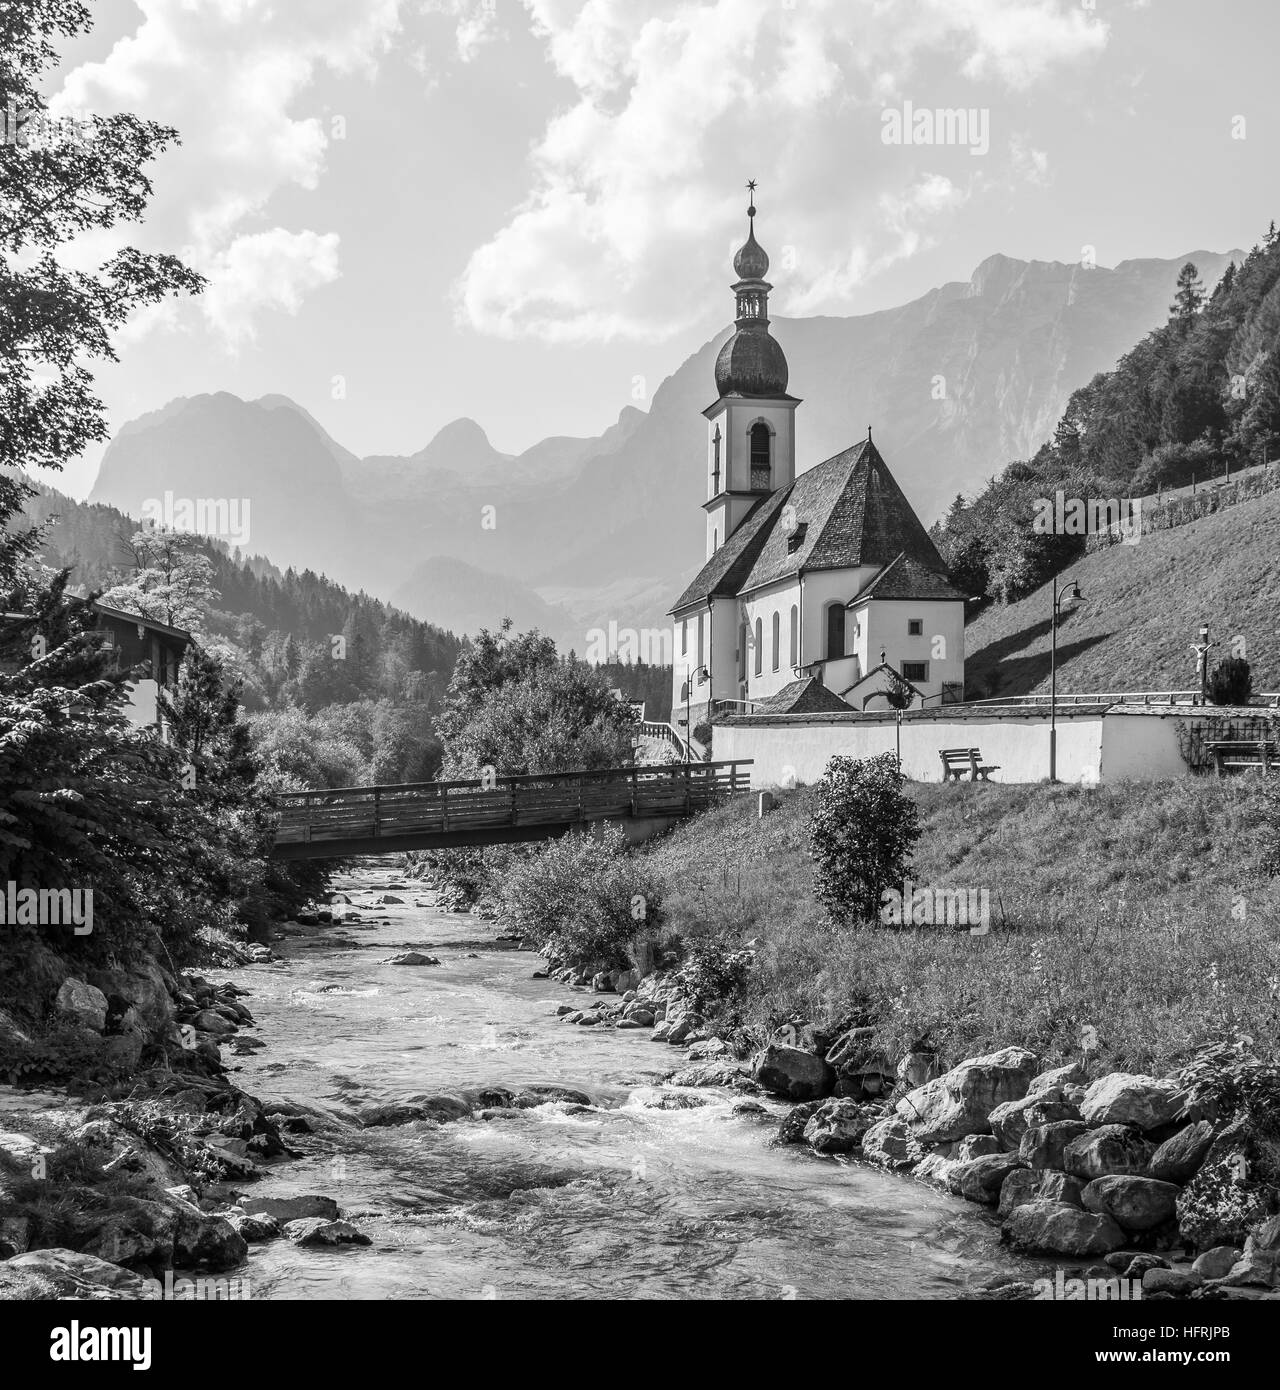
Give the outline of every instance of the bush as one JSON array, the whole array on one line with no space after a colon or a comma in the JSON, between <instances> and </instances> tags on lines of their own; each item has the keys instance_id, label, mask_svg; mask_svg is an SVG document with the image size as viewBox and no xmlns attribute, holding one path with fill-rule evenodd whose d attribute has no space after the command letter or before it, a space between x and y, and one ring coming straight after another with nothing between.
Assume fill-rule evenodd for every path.
<instances>
[{"instance_id":1,"label":"bush","mask_svg":"<svg viewBox=\"0 0 1280 1390\"><path fill-rule=\"evenodd\" d=\"M1230 657L1220 662L1210 675L1207 684L1208 698L1216 705L1248 705L1252 695L1252 679L1250 664L1242 658Z\"/></svg>"},{"instance_id":2,"label":"bush","mask_svg":"<svg viewBox=\"0 0 1280 1390\"><path fill-rule=\"evenodd\" d=\"M815 865L815 895L832 921L840 926L876 922L883 890L903 884L920 830L917 806L903 791L904 779L895 756L887 754L864 760L832 757L815 789L816 797L810 823L810 855Z\"/></svg>"},{"instance_id":3,"label":"bush","mask_svg":"<svg viewBox=\"0 0 1280 1390\"><path fill-rule=\"evenodd\" d=\"M623 832L607 825L599 836L572 833L549 843L528 858L512 862L501 881L499 891L502 917L511 928L549 953L579 966L603 969L631 967L634 938L639 932L654 932L660 920L660 888L647 863L629 854Z\"/></svg>"},{"instance_id":4,"label":"bush","mask_svg":"<svg viewBox=\"0 0 1280 1390\"><path fill-rule=\"evenodd\" d=\"M746 986L754 959L750 951L734 948L722 940L705 940L690 947L676 974L681 990L695 1013L708 1016L717 1007L739 995Z\"/></svg>"}]
</instances>

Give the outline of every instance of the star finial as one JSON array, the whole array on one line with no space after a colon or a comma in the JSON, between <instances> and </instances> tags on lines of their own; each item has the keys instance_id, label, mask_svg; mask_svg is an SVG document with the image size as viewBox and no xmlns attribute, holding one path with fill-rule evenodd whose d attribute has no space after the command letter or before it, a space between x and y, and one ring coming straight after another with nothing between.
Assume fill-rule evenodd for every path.
<instances>
[{"instance_id":1,"label":"star finial","mask_svg":"<svg viewBox=\"0 0 1280 1390\"><path fill-rule=\"evenodd\" d=\"M756 213L756 209L754 205L754 192L757 186L757 181L753 179L747 182L746 186L751 196L748 211L748 217L753 218Z\"/></svg>"}]
</instances>

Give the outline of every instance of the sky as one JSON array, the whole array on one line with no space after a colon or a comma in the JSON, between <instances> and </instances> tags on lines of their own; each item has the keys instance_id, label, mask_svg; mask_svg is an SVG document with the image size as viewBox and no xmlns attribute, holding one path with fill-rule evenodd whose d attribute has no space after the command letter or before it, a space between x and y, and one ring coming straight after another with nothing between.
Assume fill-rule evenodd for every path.
<instances>
[{"instance_id":1,"label":"sky","mask_svg":"<svg viewBox=\"0 0 1280 1390\"><path fill-rule=\"evenodd\" d=\"M1280 208L1273 67L1280 13L1266 0L798 0L92 0L95 30L69 44L48 89L55 109L70 115L130 111L177 128L183 142L152 166L155 195L145 222L67 249L70 262L96 265L121 243L178 253L210 280L204 295L143 313L125 328L98 384L113 428L176 397L210 391L291 396L354 454L412 454L452 419L475 418L497 448L515 454L551 434L597 435L629 404L645 409L661 380L732 319L730 255L745 235L746 180L757 179L757 235L772 257L773 316L862 314L904 303L947 281L965 280L987 255L1102 264L1255 244ZM98 466L95 454L66 470L57 485L84 497ZM919 112L965 111L926 140Z\"/></svg>"}]
</instances>

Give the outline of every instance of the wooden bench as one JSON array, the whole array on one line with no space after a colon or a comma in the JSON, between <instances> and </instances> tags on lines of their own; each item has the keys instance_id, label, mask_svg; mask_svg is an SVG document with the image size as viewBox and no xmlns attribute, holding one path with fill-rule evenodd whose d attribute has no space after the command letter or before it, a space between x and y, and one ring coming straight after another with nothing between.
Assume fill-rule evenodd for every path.
<instances>
[{"instance_id":1,"label":"wooden bench","mask_svg":"<svg viewBox=\"0 0 1280 1390\"><path fill-rule=\"evenodd\" d=\"M971 781L983 780L988 782L991 771L999 770L999 765L983 765L981 760L982 756L979 748L954 748L940 750L940 756L943 765L944 783L953 780L959 781L965 771L969 772Z\"/></svg>"},{"instance_id":2,"label":"wooden bench","mask_svg":"<svg viewBox=\"0 0 1280 1390\"><path fill-rule=\"evenodd\" d=\"M1267 738L1252 740L1222 740L1206 741L1205 747L1212 754L1217 775L1221 777L1226 775L1226 770L1230 768L1256 769L1268 774L1277 764L1277 748Z\"/></svg>"}]
</instances>

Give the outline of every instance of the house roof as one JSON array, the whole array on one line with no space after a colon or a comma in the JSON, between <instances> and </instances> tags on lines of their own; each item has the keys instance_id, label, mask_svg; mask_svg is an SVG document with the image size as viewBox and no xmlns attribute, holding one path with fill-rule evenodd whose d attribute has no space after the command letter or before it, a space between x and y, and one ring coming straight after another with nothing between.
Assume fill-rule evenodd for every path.
<instances>
[{"instance_id":1,"label":"house roof","mask_svg":"<svg viewBox=\"0 0 1280 1390\"><path fill-rule=\"evenodd\" d=\"M192 639L189 632L163 623L142 615L113 608L98 601L93 601L91 606L101 616L162 634L183 643L190 643Z\"/></svg>"},{"instance_id":2,"label":"house roof","mask_svg":"<svg viewBox=\"0 0 1280 1390\"><path fill-rule=\"evenodd\" d=\"M802 473L792 484L762 499L700 572L673 606L671 613L712 596L733 596L806 571L880 566L887 568L902 555L915 563L914 574L946 575L946 564L876 448L868 438ZM782 514L791 507L803 533L789 536L781 524Z\"/></svg>"},{"instance_id":3,"label":"house roof","mask_svg":"<svg viewBox=\"0 0 1280 1390\"><path fill-rule=\"evenodd\" d=\"M914 557L904 552L898 555L873 578L847 606L852 607L870 598L886 600L943 600L964 601L967 596L955 587L946 576L945 569L941 572L927 567Z\"/></svg>"},{"instance_id":4,"label":"house roof","mask_svg":"<svg viewBox=\"0 0 1280 1390\"><path fill-rule=\"evenodd\" d=\"M752 714L782 714L847 712L850 706L815 677L808 677L789 684L772 696L753 704Z\"/></svg>"},{"instance_id":5,"label":"house roof","mask_svg":"<svg viewBox=\"0 0 1280 1390\"><path fill-rule=\"evenodd\" d=\"M840 694L843 702L855 708L851 700L845 699L878 676L883 676L882 682L862 697L864 707L867 700L899 685L904 686L911 691L913 698L922 698L921 693L915 686L887 663L879 663Z\"/></svg>"}]
</instances>

